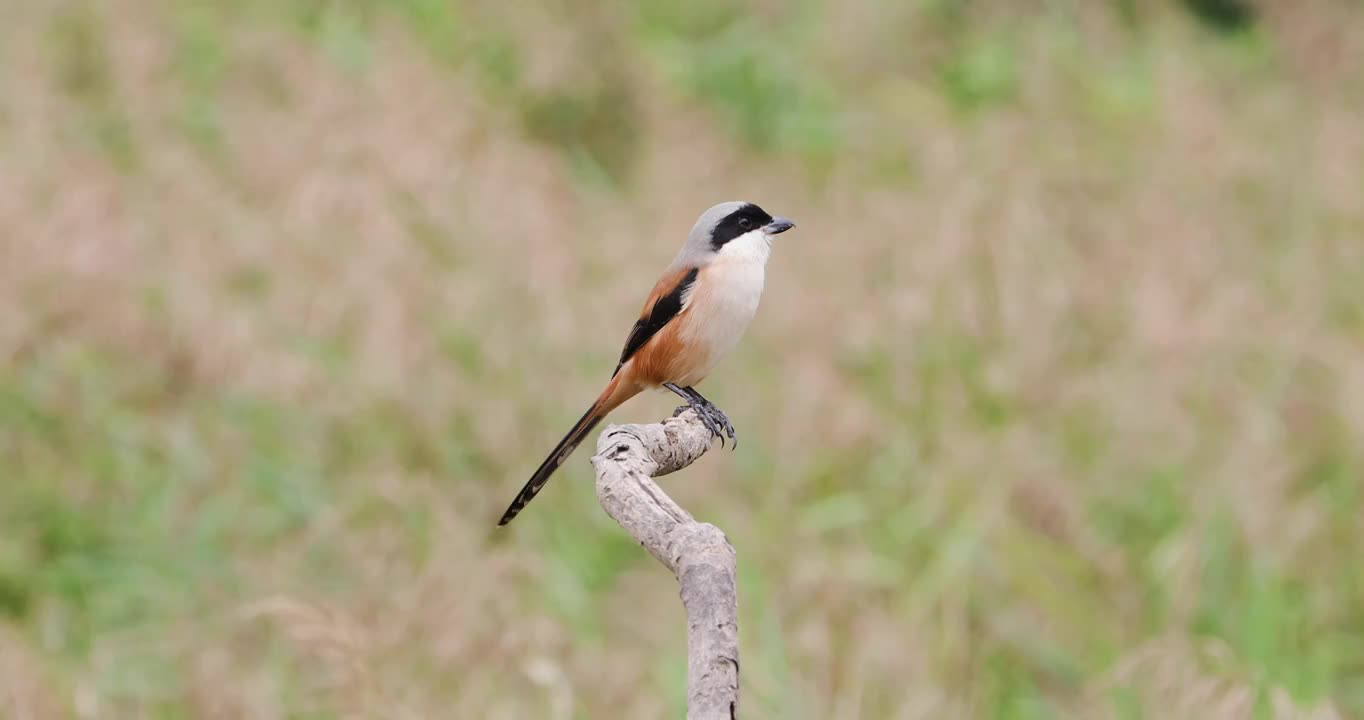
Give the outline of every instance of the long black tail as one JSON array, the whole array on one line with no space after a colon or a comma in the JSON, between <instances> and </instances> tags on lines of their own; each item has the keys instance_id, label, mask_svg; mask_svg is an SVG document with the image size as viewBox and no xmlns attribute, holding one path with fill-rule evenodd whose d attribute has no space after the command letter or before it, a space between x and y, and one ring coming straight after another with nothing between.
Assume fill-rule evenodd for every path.
<instances>
[{"instance_id":1,"label":"long black tail","mask_svg":"<svg viewBox=\"0 0 1364 720\"><path fill-rule=\"evenodd\" d=\"M497 525L502 526L508 524L535 496L543 487L550 477L578 446L586 435L604 418L609 409L603 407L603 402L599 399L582 417L559 443L534 473L504 513Z\"/></svg>"}]
</instances>

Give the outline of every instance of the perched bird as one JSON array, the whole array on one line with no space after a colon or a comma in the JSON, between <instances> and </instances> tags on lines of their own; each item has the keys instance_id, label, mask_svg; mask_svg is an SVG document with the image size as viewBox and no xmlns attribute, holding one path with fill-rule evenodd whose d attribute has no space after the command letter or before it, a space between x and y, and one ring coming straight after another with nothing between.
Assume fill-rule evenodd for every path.
<instances>
[{"instance_id":1,"label":"perched bird","mask_svg":"<svg viewBox=\"0 0 1364 720\"><path fill-rule=\"evenodd\" d=\"M679 253L656 283L628 337L613 376L592 405L542 463L504 513L498 525L506 525L527 505L590 431L610 412L645 389L665 388L683 398L688 405L678 407L675 415L690 407L723 445L725 434L737 445L736 432L726 415L694 389L737 344L756 312L764 284L765 266L769 256L773 237L796 226L790 219L772 216L756 205L748 202L726 202L708 209L698 219Z\"/></svg>"}]
</instances>

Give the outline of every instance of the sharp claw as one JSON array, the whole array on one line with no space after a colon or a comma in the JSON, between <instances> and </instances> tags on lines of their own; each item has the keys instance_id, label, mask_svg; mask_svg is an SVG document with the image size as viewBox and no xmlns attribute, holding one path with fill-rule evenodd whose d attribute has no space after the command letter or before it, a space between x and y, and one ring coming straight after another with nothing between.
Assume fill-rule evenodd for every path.
<instances>
[{"instance_id":1,"label":"sharp claw","mask_svg":"<svg viewBox=\"0 0 1364 720\"><path fill-rule=\"evenodd\" d=\"M711 409L716 417L718 423L723 429L728 438L733 441L731 445L731 451L737 449L737 433L732 423L724 412L712 406ZM722 447L723 445L723 437L722 439Z\"/></svg>"},{"instance_id":2,"label":"sharp claw","mask_svg":"<svg viewBox=\"0 0 1364 720\"><path fill-rule=\"evenodd\" d=\"M708 401L704 400L688 401L687 405L676 407L672 417L676 417L689 409L694 410L697 416L713 437L719 439L722 447L726 446L726 437L731 440L730 447L731 451L736 450L738 444L737 433L729 419L725 413Z\"/></svg>"},{"instance_id":3,"label":"sharp claw","mask_svg":"<svg viewBox=\"0 0 1364 720\"><path fill-rule=\"evenodd\" d=\"M690 408L694 410L706 429L713 435L719 435L719 430L713 417L709 412L707 408L699 403L691 404Z\"/></svg>"}]
</instances>

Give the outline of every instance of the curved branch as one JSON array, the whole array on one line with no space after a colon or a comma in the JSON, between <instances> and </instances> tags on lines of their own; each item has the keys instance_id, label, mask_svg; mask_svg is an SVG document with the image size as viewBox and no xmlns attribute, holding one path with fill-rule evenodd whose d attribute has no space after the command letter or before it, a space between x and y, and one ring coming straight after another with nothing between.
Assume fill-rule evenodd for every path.
<instances>
[{"instance_id":1,"label":"curved branch","mask_svg":"<svg viewBox=\"0 0 1364 720\"><path fill-rule=\"evenodd\" d=\"M736 553L719 527L698 522L651 479L682 469L701 457L711 446L712 436L692 410L687 410L677 417L649 425L610 425L601 433L592 462L596 471L596 490L603 509L677 577L688 622L688 720L731 720L738 715L738 659Z\"/></svg>"}]
</instances>

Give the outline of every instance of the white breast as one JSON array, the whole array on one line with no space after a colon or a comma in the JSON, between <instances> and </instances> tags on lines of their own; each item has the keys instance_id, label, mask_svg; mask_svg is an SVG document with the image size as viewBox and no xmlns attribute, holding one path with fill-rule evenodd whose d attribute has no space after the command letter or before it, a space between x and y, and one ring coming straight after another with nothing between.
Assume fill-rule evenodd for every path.
<instances>
[{"instance_id":1,"label":"white breast","mask_svg":"<svg viewBox=\"0 0 1364 720\"><path fill-rule=\"evenodd\" d=\"M684 341L695 346L702 357L690 377L680 379L683 386L699 383L739 342L756 313L764 286L766 261L770 250L770 239L758 231L731 241L703 270L698 285L687 300L689 321L681 331Z\"/></svg>"}]
</instances>

